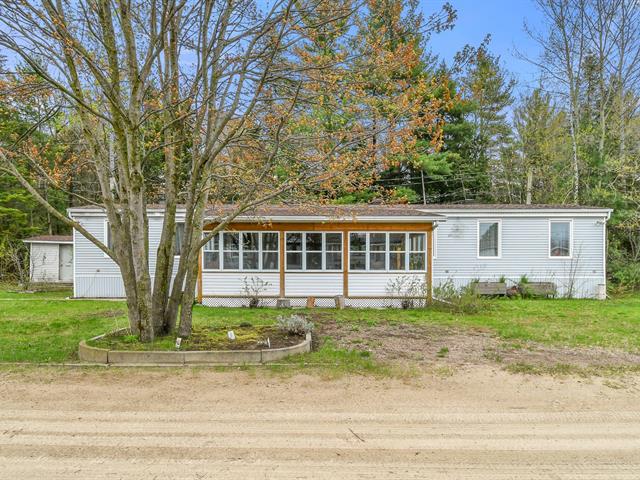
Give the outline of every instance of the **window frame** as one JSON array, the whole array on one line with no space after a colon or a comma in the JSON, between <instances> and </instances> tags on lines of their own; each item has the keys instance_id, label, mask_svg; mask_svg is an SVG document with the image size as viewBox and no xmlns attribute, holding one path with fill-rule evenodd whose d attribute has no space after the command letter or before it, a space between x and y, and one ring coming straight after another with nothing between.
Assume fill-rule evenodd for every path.
<instances>
[{"instance_id":1,"label":"window frame","mask_svg":"<svg viewBox=\"0 0 640 480\"><path fill-rule=\"evenodd\" d=\"M206 243L202 247L201 263L201 267L203 272L221 272L222 258L221 239L220 232L218 232ZM205 252L217 252L218 256L218 261L219 267L216 269L209 268L205 268ZM217 250L206 250L205 248L209 242L213 241L217 238L218 242L218 246ZM207 233L203 233L203 237L207 235Z\"/></svg>"},{"instance_id":2,"label":"window frame","mask_svg":"<svg viewBox=\"0 0 640 480\"><path fill-rule=\"evenodd\" d=\"M288 273L299 273L303 272L312 273L339 273L344 271L344 231L322 231L296 230L294 231L284 231L284 271ZM321 234L321 250L310 250L310 252L321 252L321 269L307 269L307 247L306 234ZM328 252L335 253L340 253L341 265L341 269L328 269L326 266L326 257ZM340 250L327 250L326 245L326 234L339 234L341 239L340 244ZM288 250L287 245L287 234L301 234L301 250ZM302 269L290 269L288 264L287 253L300 253L302 258Z\"/></svg>"},{"instance_id":3,"label":"window frame","mask_svg":"<svg viewBox=\"0 0 640 480\"><path fill-rule=\"evenodd\" d=\"M476 240L476 253L477 259L492 259L494 260L502 258L502 219L494 219L489 218L485 219L477 219ZM497 241L498 247L496 256L484 256L480 255L480 225L487 223L497 223L498 227L498 237Z\"/></svg>"},{"instance_id":4,"label":"window frame","mask_svg":"<svg viewBox=\"0 0 640 480\"><path fill-rule=\"evenodd\" d=\"M427 246L428 238L427 232L417 231L348 231L348 257L349 273L399 273L416 274L428 272L428 262L427 260L428 250ZM385 234L386 244L386 249L384 250L385 258L385 269L370 269L370 235L372 234L381 233ZM390 261L392 250L390 249L389 234L402 234L405 236L404 245L404 269L390 269ZM351 234L361 234L365 235L365 250L352 252L351 245ZM365 269L351 269L351 257L352 253L365 253ZM410 269L410 254L420 253L424 254L425 264L423 269ZM418 234L423 235L424 241L424 249L419 251L410 249L410 234ZM381 251L372 251L375 252L381 253Z\"/></svg>"},{"instance_id":5,"label":"window frame","mask_svg":"<svg viewBox=\"0 0 640 480\"><path fill-rule=\"evenodd\" d=\"M574 224L573 219L563 218L565 219L549 219L548 224L548 237L547 254L549 259L558 260L569 260L573 259L573 248L574 228ZM551 240L552 236L551 231L551 227L553 223L564 223L569 224L569 256L551 256Z\"/></svg>"},{"instance_id":6,"label":"window frame","mask_svg":"<svg viewBox=\"0 0 640 480\"><path fill-rule=\"evenodd\" d=\"M203 272L217 272L221 273L228 272L250 272L273 273L279 272L280 260L280 231L274 230L263 231L261 230L243 230L239 231L222 231L217 233L219 239L218 243L219 269L204 268L204 255L206 243L202 248L202 257L201 266ZM259 233L258 244L258 269L245 269L243 264L244 260L243 256L244 252L243 240L242 235L245 233ZM235 234L239 234L238 251L239 258L238 265L240 267L233 269L224 269L224 249L223 245L225 233ZM277 234L277 238L278 250L266 250L266 252L277 254L276 269L269 269L265 270L263 267L263 254L265 251L263 248L263 233L273 233ZM213 252L216 250L205 250L209 252ZM257 252L254 250L247 250L250 252ZM231 250L225 250L228 252Z\"/></svg>"}]
</instances>

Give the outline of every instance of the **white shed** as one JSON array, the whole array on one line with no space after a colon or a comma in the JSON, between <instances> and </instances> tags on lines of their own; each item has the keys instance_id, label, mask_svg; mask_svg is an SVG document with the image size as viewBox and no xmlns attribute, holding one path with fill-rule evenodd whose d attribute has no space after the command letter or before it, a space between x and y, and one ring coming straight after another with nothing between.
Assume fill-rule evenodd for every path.
<instances>
[{"instance_id":1,"label":"white shed","mask_svg":"<svg viewBox=\"0 0 640 480\"><path fill-rule=\"evenodd\" d=\"M30 251L30 274L32 282L61 283L72 283L74 274L73 263L73 237L70 235L43 235L25 239L24 242L29 245Z\"/></svg>"}]
</instances>

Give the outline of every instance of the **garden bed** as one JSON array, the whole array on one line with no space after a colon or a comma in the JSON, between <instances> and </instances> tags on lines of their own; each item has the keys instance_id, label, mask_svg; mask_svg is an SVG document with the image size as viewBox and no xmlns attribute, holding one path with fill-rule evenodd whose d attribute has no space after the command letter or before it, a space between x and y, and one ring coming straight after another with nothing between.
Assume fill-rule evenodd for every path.
<instances>
[{"instance_id":1,"label":"garden bed","mask_svg":"<svg viewBox=\"0 0 640 480\"><path fill-rule=\"evenodd\" d=\"M295 335L286 333L271 325L253 326L245 325L234 327L218 327L212 326L194 327L192 334L189 338L183 338L180 347L180 351L238 350L254 350L290 347L304 341L304 335ZM175 351L176 338L172 336L161 337L153 342L145 343L140 342L137 336L128 334L127 330L114 332L86 342L90 346L113 350L154 351ZM235 335L235 340L229 340L228 331L233 331Z\"/></svg>"},{"instance_id":2,"label":"garden bed","mask_svg":"<svg viewBox=\"0 0 640 480\"><path fill-rule=\"evenodd\" d=\"M107 364L143 364L152 365L203 364L222 365L255 364L279 360L291 355L310 352L311 348L311 334L299 335L284 332L273 326L243 326L234 328L214 327L202 327L195 329L190 337L182 342L179 349L176 348L176 340L172 337L163 337L154 342L142 343L126 329L98 336L86 341L80 342L78 350L79 358L84 361ZM232 329L235 335L235 340L229 339L228 333Z\"/></svg>"}]
</instances>

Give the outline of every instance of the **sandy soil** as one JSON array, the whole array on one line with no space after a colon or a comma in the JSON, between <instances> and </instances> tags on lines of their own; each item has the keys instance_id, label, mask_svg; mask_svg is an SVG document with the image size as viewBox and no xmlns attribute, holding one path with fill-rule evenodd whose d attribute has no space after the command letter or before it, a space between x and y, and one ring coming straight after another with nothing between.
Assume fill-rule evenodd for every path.
<instances>
[{"instance_id":1,"label":"sandy soil","mask_svg":"<svg viewBox=\"0 0 640 480\"><path fill-rule=\"evenodd\" d=\"M298 375L288 378L258 370L254 372L199 370L79 370L30 369L10 372L0 370L0 478L159 479L293 478L478 479L640 479L640 376L628 376L616 379L589 379L512 375L496 367L457 368L450 376L431 374L408 380L349 377L328 381L316 376Z\"/></svg>"},{"instance_id":2,"label":"sandy soil","mask_svg":"<svg viewBox=\"0 0 640 480\"><path fill-rule=\"evenodd\" d=\"M316 319L317 331L316 339L326 336L331 337L339 347L371 351L372 357L382 361L422 365L430 365L435 362L442 365L498 365L505 366L516 363L547 367L562 364L580 367L623 367L640 365L640 354L611 349L598 348L549 346L534 342L506 341L488 330L479 328L459 328L434 325L392 324L384 323L359 329L349 324L343 324L327 319Z\"/></svg>"}]
</instances>

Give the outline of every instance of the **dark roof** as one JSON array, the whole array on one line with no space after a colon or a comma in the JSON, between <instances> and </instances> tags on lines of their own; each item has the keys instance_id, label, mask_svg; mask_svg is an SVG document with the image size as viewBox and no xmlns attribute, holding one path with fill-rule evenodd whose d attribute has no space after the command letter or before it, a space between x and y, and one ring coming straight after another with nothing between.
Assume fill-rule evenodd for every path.
<instances>
[{"instance_id":1,"label":"dark roof","mask_svg":"<svg viewBox=\"0 0 640 480\"><path fill-rule=\"evenodd\" d=\"M438 204L416 205L414 206L416 207L439 210L442 209L467 209L471 210L478 209L486 209L505 210L510 209L527 210L534 209L538 210L547 209L574 209L578 210L591 209L600 209L605 207L603 207L569 204L490 204L468 203L450 204Z\"/></svg>"},{"instance_id":2,"label":"dark roof","mask_svg":"<svg viewBox=\"0 0 640 480\"><path fill-rule=\"evenodd\" d=\"M72 243L74 238L70 235L42 235L38 236L33 236L22 240L25 242L37 243L40 242L47 242Z\"/></svg>"},{"instance_id":3,"label":"dark roof","mask_svg":"<svg viewBox=\"0 0 640 480\"><path fill-rule=\"evenodd\" d=\"M285 217L316 216L332 218L345 218L363 216L400 217L414 216L421 217L434 217L433 213L424 210L424 205L395 205L373 204L329 205L280 205L262 205L243 212L240 217L264 217L281 216ZM207 216L218 216L232 213L236 207L232 205L211 206L207 211Z\"/></svg>"}]
</instances>

